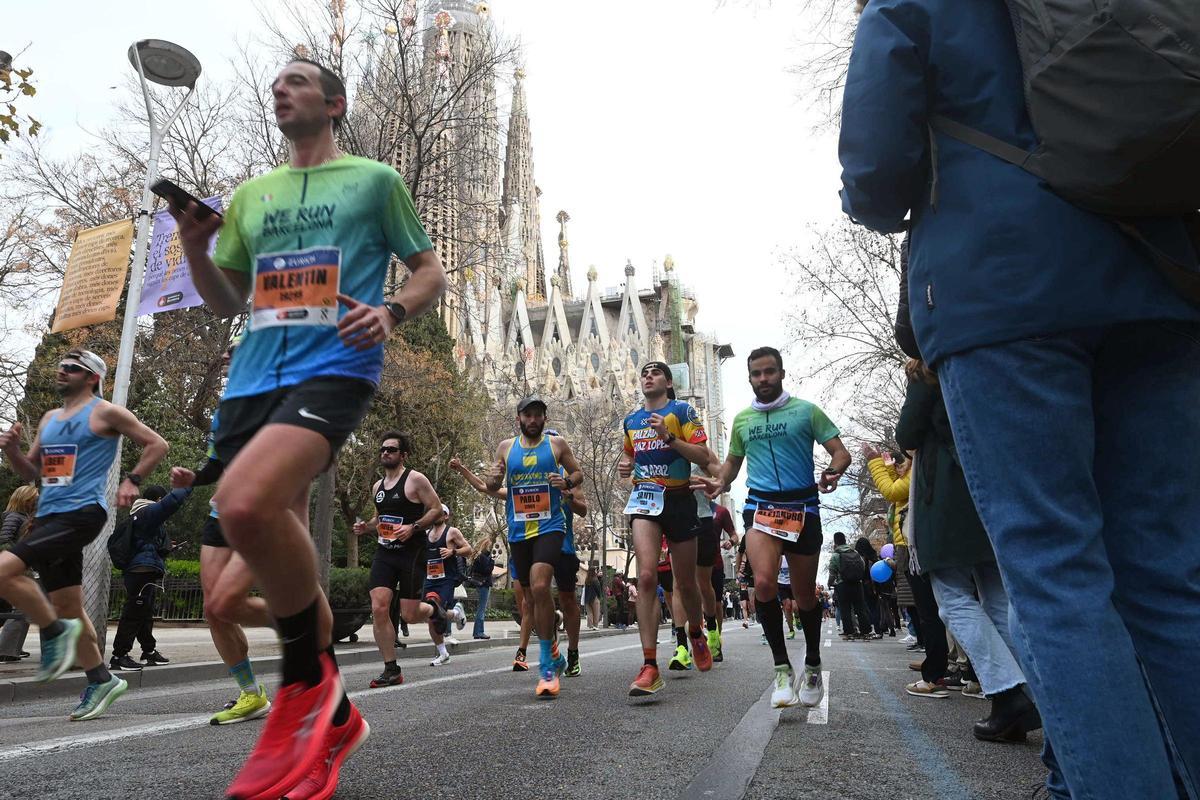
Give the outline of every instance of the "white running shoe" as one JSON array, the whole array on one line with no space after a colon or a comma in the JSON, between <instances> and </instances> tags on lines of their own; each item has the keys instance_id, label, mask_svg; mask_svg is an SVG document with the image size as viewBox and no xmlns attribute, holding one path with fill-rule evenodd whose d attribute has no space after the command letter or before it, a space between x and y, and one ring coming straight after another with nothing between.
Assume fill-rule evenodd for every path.
<instances>
[{"instance_id":1,"label":"white running shoe","mask_svg":"<svg viewBox=\"0 0 1200 800\"><path fill-rule=\"evenodd\" d=\"M464 629L466 622L466 615L465 610L461 602L457 602L451 610L451 615L456 626L460 630Z\"/></svg>"},{"instance_id":2,"label":"white running shoe","mask_svg":"<svg viewBox=\"0 0 1200 800\"><path fill-rule=\"evenodd\" d=\"M907 645L914 644L917 640L912 634L908 634L900 640L900 643Z\"/></svg>"},{"instance_id":3,"label":"white running shoe","mask_svg":"<svg viewBox=\"0 0 1200 800\"><path fill-rule=\"evenodd\" d=\"M782 708L796 706L800 701L794 688L795 676L793 668L789 665L779 665L775 666L774 688L771 698L771 704L773 708Z\"/></svg>"},{"instance_id":4,"label":"white running shoe","mask_svg":"<svg viewBox=\"0 0 1200 800\"><path fill-rule=\"evenodd\" d=\"M456 645L460 644L459 640L452 636L445 636L444 639L444 643L452 645Z\"/></svg>"},{"instance_id":5,"label":"white running shoe","mask_svg":"<svg viewBox=\"0 0 1200 800\"><path fill-rule=\"evenodd\" d=\"M805 664L803 680L799 694L800 703L807 707L816 707L824 697L824 690L821 665L812 666Z\"/></svg>"},{"instance_id":6,"label":"white running shoe","mask_svg":"<svg viewBox=\"0 0 1200 800\"><path fill-rule=\"evenodd\" d=\"M439 654L430 662L432 666L439 666L444 665L449 662L450 658L449 653L445 654Z\"/></svg>"}]
</instances>

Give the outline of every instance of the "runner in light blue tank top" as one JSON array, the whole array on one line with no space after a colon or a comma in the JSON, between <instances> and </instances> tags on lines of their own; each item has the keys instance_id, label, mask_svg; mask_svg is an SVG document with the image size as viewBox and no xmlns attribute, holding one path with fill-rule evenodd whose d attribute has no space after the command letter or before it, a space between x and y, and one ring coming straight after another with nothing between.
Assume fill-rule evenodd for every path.
<instances>
[{"instance_id":1,"label":"runner in light blue tank top","mask_svg":"<svg viewBox=\"0 0 1200 800\"><path fill-rule=\"evenodd\" d=\"M41 490L38 505L37 516L74 511L92 504L98 504L107 511L110 507L106 495L108 473L117 454L119 437L99 436L91 430L90 422L93 411L103 400L96 396L82 409L65 419L56 413L49 418L40 435L42 462Z\"/></svg>"}]
</instances>

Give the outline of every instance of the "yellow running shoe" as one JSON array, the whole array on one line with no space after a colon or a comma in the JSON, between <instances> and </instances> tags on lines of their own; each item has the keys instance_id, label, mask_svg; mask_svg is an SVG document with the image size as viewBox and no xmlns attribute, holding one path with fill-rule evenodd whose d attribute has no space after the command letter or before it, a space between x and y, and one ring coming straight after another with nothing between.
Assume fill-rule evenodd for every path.
<instances>
[{"instance_id":1,"label":"yellow running shoe","mask_svg":"<svg viewBox=\"0 0 1200 800\"><path fill-rule=\"evenodd\" d=\"M224 725L238 723L263 717L269 712L271 705L264 687L259 687L258 692L241 691L237 701L231 708L223 710L214 715L210 720L210 725Z\"/></svg>"}]
</instances>

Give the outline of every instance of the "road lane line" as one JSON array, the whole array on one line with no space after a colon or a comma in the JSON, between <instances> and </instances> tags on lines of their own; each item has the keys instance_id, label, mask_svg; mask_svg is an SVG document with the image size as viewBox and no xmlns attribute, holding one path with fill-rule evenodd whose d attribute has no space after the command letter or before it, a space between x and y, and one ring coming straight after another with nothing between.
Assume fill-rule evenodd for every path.
<instances>
[{"instance_id":1,"label":"road lane line","mask_svg":"<svg viewBox=\"0 0 1200 800\"><path fill-rule=\"evenodd\" d=\"M744 795L746 788L756 773L779 721L781 709L770 707L770 697L773 687L769 687L749 709L716 751L716 757L698 772L678 796L679 800L694 800L698 798L718 798L722 800L736 800Z\"/></svg>"},{"instance_id":2,"label":"road lane line","mask_svg":"<svg viewBox=\"0 0 1200 800\"><path fill-rule=\"evenodd\" d=\"M0 764L49 753L56 753L92 747L132 739L159 736L184 730L207 727L212 714L205 714L167 721L143 724L92 734L62 737L23 744L15 743L0 751ZM379 695L400 690L408 690L474 678L493 673L511 671L511 665L498 668L479 670L459 674L421 680L396 686L347 692L350 698ZM640 649L641 645L637 644L580 653L581 658L603 655L626 650Z\"/></svg>"},{"instance_id":3,"label":"road lane line","mask_svg":"<svg viewBox=\"0 0 1200 800\"><path fill-rule=\"evenodd\" d=\"M831 639L826 638L824 645L826 648L831 647Z\"/></svg>"},{"instance_id":4,"label":"road lane line","mask_svg":"<svg viewBox=\"0 0 1200 800\"><path fill-rule=\"evenodd\" d=\"M822 671L822 677L825 690L821 702L817 706L810 709L807 720L808 724L828 724L828 709L831 690L830 685L830 671Z\"/></svg>"}]
</instances>

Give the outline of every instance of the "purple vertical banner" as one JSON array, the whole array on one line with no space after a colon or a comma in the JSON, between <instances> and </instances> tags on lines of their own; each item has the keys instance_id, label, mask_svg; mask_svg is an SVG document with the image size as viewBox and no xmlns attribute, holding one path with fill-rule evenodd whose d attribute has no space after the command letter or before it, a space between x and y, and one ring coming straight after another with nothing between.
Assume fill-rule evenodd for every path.
<instances>
[{"instance_id":1,"label":"purple vertical banner","mask_svg":"<svg viewBox=\"0 0 1200 800\"><path fill-rule=\"evenodd\" d=\"M204 304L192 282L189 263L183 253L174 218L164 209L154 215L152 233L138 314L147 315L197 306ZM220 213L222 206L219 196L202 200L207 205ZM217 237L213 237L209 250L210 256L214 250Z\"/></svg>"}]
</instances>

